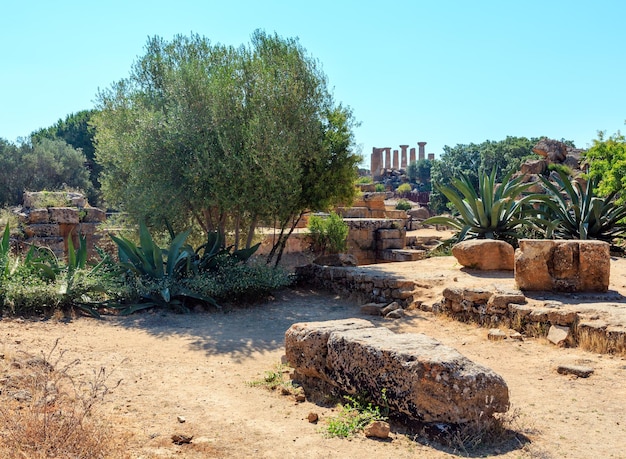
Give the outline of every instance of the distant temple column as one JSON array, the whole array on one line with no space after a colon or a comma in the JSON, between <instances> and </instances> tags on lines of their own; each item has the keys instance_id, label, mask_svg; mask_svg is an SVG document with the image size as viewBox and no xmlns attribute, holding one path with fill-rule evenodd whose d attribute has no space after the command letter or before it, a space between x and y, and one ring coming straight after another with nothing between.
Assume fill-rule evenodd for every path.
<instances>
[{"instance_id":1,"label":"distant temple column","mask_svg":"<svg viewBox=\"0 0 626 459\"><path fill-rule=\"evenodd\" d=\"M399 151L397 150L393 150L393 160L392 169L394 170L398 170L399 168L399 160L398 155Z\"/></svg>"},{"instance_id":2,"label":"distant temple column","mask_svg":"<svg viewBox=\"0 0 626 459\"><path fill-rule=\"evenodd\" d=\"M435 154L433 153L428 153L428 160L430 161L434 161L435 159Z\"/></svg>"},{"instance_id":3,"label":"distant temple column","mask_svg":"<svg viewBox=\"0 0 626 459\"><path fill-rule=\"evenodd\" d=\"M371 160L371 174L374 179L381 175L382 161L382 150L384 149L373 147L372 151Z\"/></svg>"},{"instance_id":4,"label":"distant temple column","mask_svg":"<svg viewBox=\"0 0 626 459\"><path fill-rule=\"evenodd\" d=\"M415 148L411 148L410 151L410 159L409 163L411 163L416 161L416 150Z\"/></svg>"},{"instance_id":5,"label":"distant temple column","mask_svg":"<svg viewBox=\"0 0 626 459\"><path fill-rule=\"evenodd\" d=\"M401 165L400 165L402 169L406 169L407 165L407 149L409 145L400 145L401 151Z\"/></svg>"},{"instance_id":6,"label":"distant temple column","mask_svg":"<svg viewBox=\"0 0 626 459\"><path fill-rule=\"evenodd\" d=\"M420 160L424 160L425 158L425 146L427 142L418 142L419 150L419 158Z\"/></svg>"},{"instance_id":7,"label":"distant temple column","mask_svg":"<svg viewBox=\"0 0 626 459\"><path fill-rule=\"evenodd\" d=\"M390 147L386 147L385 149L384 147L385 153L385 166L384 164L385 169L390 169L392 168L391 159L391 149Z\"/></svg>"}]
</instances>

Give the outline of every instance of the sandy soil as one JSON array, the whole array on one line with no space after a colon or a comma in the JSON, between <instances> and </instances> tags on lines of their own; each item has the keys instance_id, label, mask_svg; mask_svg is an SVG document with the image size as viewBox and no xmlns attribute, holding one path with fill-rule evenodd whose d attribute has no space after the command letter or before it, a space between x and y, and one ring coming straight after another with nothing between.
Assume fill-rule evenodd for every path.
<instances>
[{"instance_id":1,"label":"sandy soil","mask_svg":"<svg viewBox=\"0 0 626 459\"><path fill-rule=\"evenodd\" d=\"M103 409L129 437L127 448L131 458L167 457L284 458L445 458L463 456L463 451L454 451L404 433L400 427L393 427L390 441L374 441L361 436L348 440L325 437L322 432L326 419L337 411L308 401L297 403L294 397L251 386L249 382L262 379L265 372L274 369L282 357L284 332L294 322L360 317L358 304L324 293L297 289L282 291L267 303L233 309L226 313L180 315L158 312L145 313L126 318L108 317L101 320L82 318L65 321L31 321L4 319L0 322L0 348L5 355L48 352L59 337L59 348L66 351L64 359L80 358L80 371L86 379L93 371L105 366L112 382L121 378L122 384L107 397ZM508 384L515 421L509 426L515 431L517 440L483 449L479 454L507 458L626 458L626 357L601 355L574 349L559 349L540 339L487 341L487 330L420 311L411 311L405 319L377 322L397 332L423 332L455 348L469 358L500 373ZM557 374L557 364L591 365L596 373L585 379ZM458 267L450 268L448 273L435 273L432 262L424 260L421 269L441 278L434 289L460 278ZM170 441L173 433L194 435L192 444L177 446ZM312 411L321 417L317 424L308 423L307 416Z\"/></svg>"}]
</instances>

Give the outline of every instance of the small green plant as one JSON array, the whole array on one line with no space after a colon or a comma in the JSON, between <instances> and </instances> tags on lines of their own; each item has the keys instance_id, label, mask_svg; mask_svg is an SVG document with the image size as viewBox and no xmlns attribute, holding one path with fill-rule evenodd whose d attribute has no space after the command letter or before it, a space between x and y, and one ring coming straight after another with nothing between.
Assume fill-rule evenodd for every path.
<instances>
[{"instance_id":1,"label":"small green plant","mask_svg":"<svg viewBox=\"0 0 626 459\"><path fill-rule=\"evenodd\" d=\"M385 185L381 183L377 183L375 186L375 192L385 192L386 190L386 189Z\"/></svg>"},{"instance_id":2,"label":"small green plant","mask_svg":"<svg viewBox=\"0 0 626 459\"><path fill-rule=\"evenodd\" d=\"M404 183L400 185L399 185L396 191L399 194L403 194L410 193L412 190L412 188L410 184L408 183Z\"/></svg>"},{"instance_id":3,"label":"small green plant","mask_svg":"<svg viewBox=\"0 0 626 459\"><path fill-rule=\"evenodd\" d=\"M348 226L339 215L331 212L328 217L324 218L320 216L314 215L310 217L308 226L309 236L311 240L311 249L314 253L325 254L334 254L344 252L347 247L347 238L349 230Z\"/></svg>"},{"instance_id":4,"label":"small green plant","mask_svg":"<svg viewBox=\"0 0 626 459\"><path fill-rule=\"evenodd\" d=\"M277 364L274 370L266 371L262 379L253 381L248 384L251 386L260 386L265 387L270 390L274 390L278 388L283 388L287 390L292 391L294 387L291 381L285 379L285 375L290 371L288 366L281 364Z\"/></svg>"},{"instance_id":5,"label":"small green plant","mask_svg":"<svg viewBox=\"0 0 626 459\"><path fill-rule=\"evenodd\" d=\"M395 209L398 210L404 210L406 211L411 209L412 208L412 204L407 200L403 199L397 202Z\"/></svg>"},{"instance_id":6,"label":"small green plant","mask_svg":"<svg viewBox=\"0 0 626 459\"><path fill-rule=\"evenodd\" d=\"M374 405L370 402L366 401L364 397L359 397L345 396L347 403L343 404L338 414L327 420L326 435L330 437L335 437L346 438L352 436L361 431L369 424L374 421L383 421L388 419L389 410L387 406L386 389L382 389L382 399L385 406L381 408L380 406Z\"/></svg>"},{"instance_id":7,"label":"small green plant","mask_svg":"<svg viewBox=\"0 0 626 459\"><path fill-rule=\"evenodd\" d=\"M549 163L547 167L546 174L549 176L550 172L555 171L560 175L562 174L567 176L571 176L572 172L572 169L568 166L564 164Z\"/></svg>"},{"instance_id":8,"label":"small green plant","mask_svg":"<svg viewBox=\"0 0 626 459\"><path fill-rule=\"evenodd\" d=\"M359 177L356 182L358 184L372 184L373 182L373 178L370 176L362 176L364 177Z\"/></svg>"}]
</instances>

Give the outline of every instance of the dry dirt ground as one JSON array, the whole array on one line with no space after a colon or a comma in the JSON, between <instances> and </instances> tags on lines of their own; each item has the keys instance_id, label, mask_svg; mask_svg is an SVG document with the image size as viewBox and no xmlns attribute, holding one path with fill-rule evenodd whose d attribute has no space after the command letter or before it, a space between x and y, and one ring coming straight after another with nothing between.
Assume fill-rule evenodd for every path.
<instances>
[{"instance_id":1,"label":"dry dirt ground","mask_svg":"<svg viewBox=\"0 0 626 459\"><path fill-rule=\"evenodd\" d=\"M6 319L0 320L0 349L4 355L47 353L59 337L59 349L67 351L62 359L79 358L81 376L88 379L93 371L105 367L111 382L123 381L105 400L101 410L113 421L112 435L125 432L129 458L187 457L262 458L441 458L462 457L469 454L403 432L400 426L392 426L392 435L389 441L375 441L359 435L349 440L324 437L325 421L338 411L308 401L297 403L293 397L248 384L274 369L282 358L284 331L295 322L359 317L359 304L325 293L299 289L278 292L272 300L258 305L233 308L227 312L178 315L156 311L124 318L106 317L100 321L88 318L43 321ZM488 341L486 329L413 310L402 320L376 322L397 332L424 332L502 375L510 389L513 440L471 453L470 457L529 458L626 458L626 357L603 355L578 350L557 348L540 339ZM445 283L480 281L447 261L424 260L414 268L442 280L432 287L430 302ZM583 364L596 369L590 378L577 378L556 373L559 364ZM176 432L194 436L192 444L174 445L171 438ZM618 283L626 272L624 263L613 269L612 276ZM308 423L307 416L312 411L321 417L317 424Z\"/></svg>"}]
</instances>

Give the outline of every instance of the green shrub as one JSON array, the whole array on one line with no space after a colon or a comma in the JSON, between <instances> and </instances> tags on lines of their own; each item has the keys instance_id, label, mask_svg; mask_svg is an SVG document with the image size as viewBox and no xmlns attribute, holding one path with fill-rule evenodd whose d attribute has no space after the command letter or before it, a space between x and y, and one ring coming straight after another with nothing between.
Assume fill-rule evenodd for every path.
<instances>
[{"instance_id":1,"label":"green shrub","mask_svg":"<svg viewBox=\"0 0 626 459\"><path fill-rule=\"evenodd\" d=\"M276 268L263 264L240 264L238 265L226 265L221 267L215 272L204 272L192 277L184 279L183 284L186 289L199 295L213 298L218 301L251 300L266 296L273 291L290 285L292 280L289 274L281 268Z\"/></svg>"},{"instance_id":2,"label":"green shrub","mask_svg":"<svg viewBox=\"0 0 626 459\"><path fill-rule=\"evenodd\" d=\"M331 212L329 216L325 218L314 215L309 218L308 230L311 241L311 249L314 253L325 254L332 254L344 252L347 248L347 238L349 230L348 226L339 215Z\"/></svg>"},{"instance_id":3,"label":"green shrub","mask_svg":"<svg viewBox=\"0 0 626 459\"><path fill-rule=\"evenodd\" d=\"M399 200L395 208L398 210L404 210L406 211L411 209L412 208L412 204L408 201L404 199L400 200Z\"/></svg>"},{"instance_id":4,"label":"green shrub","mask_svg":"<svg viewBox=\"0 0 626 459\"><path fill-rule=\"evenodd\" d=\"M397 193L401 194L410 193L412 190L412 188L410 184L408 183L404 183L400 185L399 185L397 189L396 190Z\"/></svg>"},{"instance_id":5,"label":"green shrub","mask_svg":"<svg viewBox=\"0 0 626 459\"><path fill-rule=\"evenodd\" d=\"M363 177L359 177L356 182L358 184L372 184L373 182L373 178L370 176L361 176Z\"/></svg>"},{"instance_id":6,"label":"green shrub","mask_svg":"<svg viewBox=\"0 0 626 459\"><path fill-rule=\"evenodd\" d=\"M375 185L375 191L378 192L385 192L386 190L386 188L384 184L379 183Z\"/></svg>"},{"instance_id":7,"label":"green shrub","mask_svg":"<svg viewBox=\"0 0 626 459\"><path fill-rule=\"evenodd\" d=\"M328 419L327 422L326 433L328 437L337 437L346 438L352 436L361 431L369 424L374 421L384 421L388 419L389 409L387 405L386 389L383 389L381 398L385 407L381 407L373 404L364 397L345 396L347 403L341 406L339 413L335 416Z\"/></svg>"}]
</instances>

